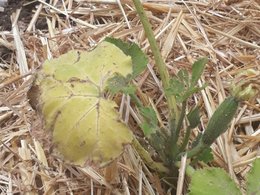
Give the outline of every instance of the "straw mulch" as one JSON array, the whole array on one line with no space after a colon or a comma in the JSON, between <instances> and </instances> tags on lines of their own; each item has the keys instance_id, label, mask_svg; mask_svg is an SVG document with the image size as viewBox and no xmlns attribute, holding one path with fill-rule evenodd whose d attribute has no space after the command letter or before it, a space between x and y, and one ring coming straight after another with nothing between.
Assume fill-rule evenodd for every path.
<instances>
[{"instance_id":1,"label":"straw mulch","mask_svg":"<svg viewBox=\"0 0 260 195\"><path fill-rule=\"evenodd\" d=\"M1 14L5 16L1 22L0 43L0 148L0 190L2 194L157 194L163 194L170 193L171 187L153 171L148 169L131 146L126 147L124 154L117 160L106 168L100 169L93 167L78 167L65 163L52 152L52 148L42 128L40 118L30 105L27 97L27 93L32 83L32 76L45 60L57 57L72 49L81 50L90 50L107 36L111 36L138 43L151 58L148 67L135 82L141 91L148 96L160 115L161 125L166 125L167 109L156 68L142 27L130 0L68 0L64 1L54 0L47 3L43 0L31 2L10 0L12 7L6 8L6 14L1 8ZM209 61L200 84L206 81L209 85L206 89L192 98L190 105L197 103L202 104L201 117L201 127L194 131L194 136L203 129L218 104L229 94L228 87L234 76L241 70L252 68L260 71L260 7L259 0L201 1L163 1L148 0L143 4L146 10L170 74L173 75L182 68L191 69L191 65L197 57L208 56ZM224 168L243 191L245 184L245 176L250 169L252 161L259 156L260 126L260 98L252 102L244 102L241 106L237 115L228 131L213 144L214 161L208 165L202 166L215 166ZM120 110L123 118L139 138L142 134L136 125L138 117L128 98L123 97ZM177 188L177 194L187 194L187 182L183 178L182 168ZM186 165L184 160L182 166Z\"/></svg>"}]
</instances>

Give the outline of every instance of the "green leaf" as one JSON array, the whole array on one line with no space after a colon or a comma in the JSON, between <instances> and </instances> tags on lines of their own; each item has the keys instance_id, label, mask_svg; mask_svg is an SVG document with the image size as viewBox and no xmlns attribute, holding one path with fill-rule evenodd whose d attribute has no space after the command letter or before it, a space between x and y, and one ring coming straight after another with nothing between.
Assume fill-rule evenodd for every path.
<instances>
[{"instance_id":1,"label":"green leaf","mask_svg":"<svg viewBox=\"0 0 260 195\"><path fill-rule=\"evenodd\" d=\"M183 94L179 96L179 99L177 96L177 101L180 102L182 102L186 100L194 94L200 91L206 87L207 85L205 84L201 87L192 87L187 90L183 92Z\"/></svg>"},{"instance_id":2,"label":"green leaf","mask_svg":"<svg viewBox=\"0 0 260 195\"><path fill-rule=\"evenodd\" d=\"M169 93L167 94L178 96L182 94L185 88L184 84L176 77L174 77L170 79L170 86L167 90L166 88L166 93Z\"/></svg>"},{"instance_id":3,"label":"green leaf","mask_svg":"<svg viewBox=\"0 0 260 195\"><path fill-rule=\"evenodd\" d=\"M124 42L120 39L118 39L111 37L107 37L106 36L105 41L113 44L123 51L125 55L129 55L128 53L129 47L130 49L130 44L126 42Z\"/></svg>"},{"instance_id":4,"label":"green leaf","mask_svg":"<svg viewBox=\"0 0 260 195\"><path fill-rule=\"evenodd\" d=\"M191 128L194 128L198 126L200 122L200 118L199 107L196 106L196 107L191 110L187 115L187 118L189 122Z\"/></svg>"},{"instance_id":5,"label":"green leaf","mask_svg":"<svg viewBox=\"0 0 260 195\"><path fill-rule=\"evenodd\" d=\"M204 133L199 132L199 133L193 142L192 141L191 147L193 148L197 146L202 138L203 134Z\"/></svg>"},{"instance_id":6,"label":"green leaf","mask_svg":"<svg viewBox=\"0 0 260 195\"><path fill-rule=\"evenodd\" d=\"M193 174L191 178L191 182L189 188L190 192L189 195L221 195L242 195L242 194L237 187L235 183L222 168L208 168L208 169L204 169L196 170Z\"/></svg>"},{"instance_id":7,"label":"green leaf","mask_svg":"<svg viewBox=\"0 0 260 195\"><path fill-rule=\"evenodd\" d=\"M157 118L156 113L153 109L152 107L144 107L140 109L142 115L147 119L151 121L156 121L157 123Z\"/></svg>"},{"instance_id":8,"label":"green leaf","mask_svg":"<svg viewBox=\"0 0 260 195\"><path fill-rule=\"evenodd\" d=\"M201 87L197 87L193 86L189 87L187 86L189 85L187 76L185 72L187 71L180 71L183 72L179 74L183 76L181 76L181 80L179 77L174 77L170 79L170 87L165 90L166 93L170 95L174 95L178 103L181 103L185 101L192 95L195 93L196 93L205 88L207 85L205 84ZM183 80L184 79L186 80ZM186 82L187 81L187 84Z\"/></svg>"},{"instance_id":9,"label":"green leaf","mask_svg":"<svg viewBox=\"0 0 260 195\"><path fill-rule=\"evenodd\" d=\"M147 57L140 48L137 44L133 43L132 43L130 48L129 50L129 54L132 58L133 64L133 78L134 78L140 74L140 73L144 71L146 67L148 62L148 58Z\"/></svg>"},{"instance_id":10,"label":"green leaf","mask_svg":"<svg viewBox=\"0 0 260 195\"><path fill-rule=\"evenodd\" d=\"M145 69L148 62L148 58L147 57L137 44L133 43L130 44L122 41L123 40L112 38L113 37L108 37L104 40L111 43L115 45L119 48L127 55L131 56L133 65L133 73L132 71L133 78L134 78L140 74Z\"/></svg>"},{"instance_id":11,"label":"green leaf","mask_svg":"<svg viewBox=\"0 0 260 195\"><path fill-rule=\"evenodd\" d=\"M192 72L191 87L196 85L203 72L204 68L208 61L208 59L206 58L202 58L198 60L193 64L192 68Z\"/></svg>"},{"instance_id":12,"label":"green leaf","mask_svg":"<svg viewBox=\"0 0 260 195\"><path fill-rule=\"evenodd\" d=\"M125 77L120 74L116 73L113 77L108 79L107 84L107 88L111 93L116 94L116 93L121 92L125 94L134 94L136 90L136 88L133 84L132 86L129 82L131 81L129 79Z\"/></svg>"},{"instance_id":13,"label":"green leaf","mask_svg":"<svg viewBox=\"0 0 260 195\"><path fill-rule=\"evenodd\" d=\"M72 51L55 59L45 62L42 69L37 75L37 79L35 83L40 89L39 99L40 111L43 116L45 124L45 129L53 132L53 142L60 154L67 160L77 165L94 164L97 166L103 166L115 159L123 152L124 145L131 143L133 137L131 131L122 123L118 120L119 116L115 108L117 105L112 101L103 98L109 79L116 73L125 77L132 72L132 65L131 58L123 53L119 48L112 44L107 42L103 42L90 52L83 52L78 54L76 51Z\"/></svg>"},{"instance_id":14,"label":"green leaf","mask_svg":"<svg viewBox=\"0 0 260 195\"><path fill-rule=\"evenodd\" d=\"M190 85L189 74L187 70L186 69L182 69L177 73L177 77L181 80L180 81L186 85L186 87L189 87Z\"/></svg>"},{"instance_id":15,"label":"green leaf","mask_svg":"<svg viewBox=\"0 0 260 195\"><path fill-rule=\"evenodd\" d=\"M166 136L162 133L161 129L157 128L155 133L151 134L149 138L149 142L153 148L159 155L160 159L164 161L165 163L166 158L165 154L168 154L165 152L166 148L166 140L167 140Z\"/></svg>"},{"instance_id":16,"label":"green leaf","mask_svg":"<svg viewBox=\"0 0 260 195\"><path fill-rule=\"evenodd\" d=\"M158 128L157 124L158 122L156 114L152 107L144 107L140 109L140 111L142 115L144 118L145 122L142 123L141 126L142 129L146 137L147 136L148 136L156 132Z\"/></svg>"},{"instance_id":17,"label":"green leaf","mask_svg":"<svg viewBox=\"0 0 260 195\"><path fill-rule=\"evenodd\" d=\"M253 163L252 169L250 171L247 176L247 195L260 195L260 159L256 159Z\"/></svg>"},{"instance_id":18,"label":"green leaf","mask_svg":"<svg viewBox=\"0 0 260 195\"><path fill-rule=\"evenodd\" d=\"M210 147L205 148L198 156L197 159L204 162L205 163L211 162L214 158L211 152L212 151Z\"/></svg>"},{"instance_id":19,"label":"green leaf","mask_svg":"<svg viewBox=\"0 0 260 195\"><path fill-rule=\"evenodd\" d=\"M157 130L157 128L153 125L152 124L147 122L142 122L140 126L143 131L144 135L147 137L148 137L152 134L154 134Z\"/></svg>"}]
</instances>

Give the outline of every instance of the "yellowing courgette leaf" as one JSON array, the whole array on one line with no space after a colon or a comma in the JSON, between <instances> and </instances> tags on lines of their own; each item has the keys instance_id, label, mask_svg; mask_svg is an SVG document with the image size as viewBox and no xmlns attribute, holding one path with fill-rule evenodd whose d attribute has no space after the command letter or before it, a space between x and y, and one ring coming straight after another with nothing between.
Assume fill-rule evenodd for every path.
<instances>
[{"instance_id":1,"label":"yellowing courgette leaf","mask_svg":"<svg viewBox=\"0 0 260 195\"><path fill-rule=\"evenodd\" d=\"M79 97L77 98L73 98L69 101L60 109L60 112L57 116L55 123L53 135L54 141L57 145L58 150L62 153L65 158L74 162L77 164L82 165L86 163L92 163L104 165L117 157L123 151L123 145L129 143L131 140L131 133L124 124L118 121L118 115L114 110L115 104L113 101L105 100L101 98L93 98Z\"/></svg>"},{"instance_id":2,"label":"yellowing courgette leaf","mask_svg":"<svg viewBox=\"0 0 260 195\"><path fill-rule=\"evenodd\" d=\"M37 78L35 84L40 90L39 98L40 110L44 119L46 129L52 131L53 137L53 143L65 159L78 165L91 164L98 166L103 166L116 158L122 153L124 145L132 142L132 133L124 124L119 121L118 115L115 109L116 105L113 101L104 98L104 91L106 87L108 79L112 77L115 73L119 73L124 76L132 73L132 64L131 57L125 55L121 50L111 43L103 42L91 52L80 52L72 51L65 54L56 59L45 62L41 71L37 74Z\"/></svg>"}]
</instances>

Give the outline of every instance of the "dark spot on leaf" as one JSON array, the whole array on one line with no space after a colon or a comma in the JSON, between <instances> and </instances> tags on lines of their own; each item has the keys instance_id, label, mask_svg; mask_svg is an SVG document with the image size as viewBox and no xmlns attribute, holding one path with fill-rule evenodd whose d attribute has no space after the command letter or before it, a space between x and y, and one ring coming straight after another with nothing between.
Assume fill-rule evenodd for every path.
<instances>
[{"instance_id":1,"label":"dark spot on leaf","mask_svg":"<svg viewBox=\"0 0 260 195\"><path fill-rule=\"evenodd\" d=\"M86 143L87 142L83 141L80 143L80 147L84 147L82 146L86 145Z\"/></svg>"},{"instance_id":2,"label":"dark spot on leaf","mask_svg":"<svg viewBox=\"0 0 260 195\"><path fill-rule=\"evenodd\" d=\"M80 59L80 54L81 54L78 50L77 52L77 56L78 54L76 61L75 60L74 64L78 62Z\"/></svg>"}]
</instances>

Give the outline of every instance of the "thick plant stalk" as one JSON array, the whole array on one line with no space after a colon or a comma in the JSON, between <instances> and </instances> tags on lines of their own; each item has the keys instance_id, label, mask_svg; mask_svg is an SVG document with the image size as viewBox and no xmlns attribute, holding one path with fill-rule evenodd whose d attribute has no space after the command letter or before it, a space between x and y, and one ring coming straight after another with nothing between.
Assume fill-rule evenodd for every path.
<instances>
[{"instance_id":1,"label":"thick plant stalk","mask_svg":"<svg viewBox=\"0 0 260 195\"><path fill-rule=\"evenodd\" d=\"M141 0L133 0L134 5L142 23L146 35L150 44L151 49L154 56L155 61L159 71L160 76L162 81L163 89L165 89L169 88L169 74L168 72L165 64L158 47L152 30L148 19L145 13L142 5L140 1ZM174 118L176 122L178 121L179 117L179 113L176 102L175 97L166 93L165 95L166 97L170 112L170 118Z\"/></svg>"}]
</instances>

